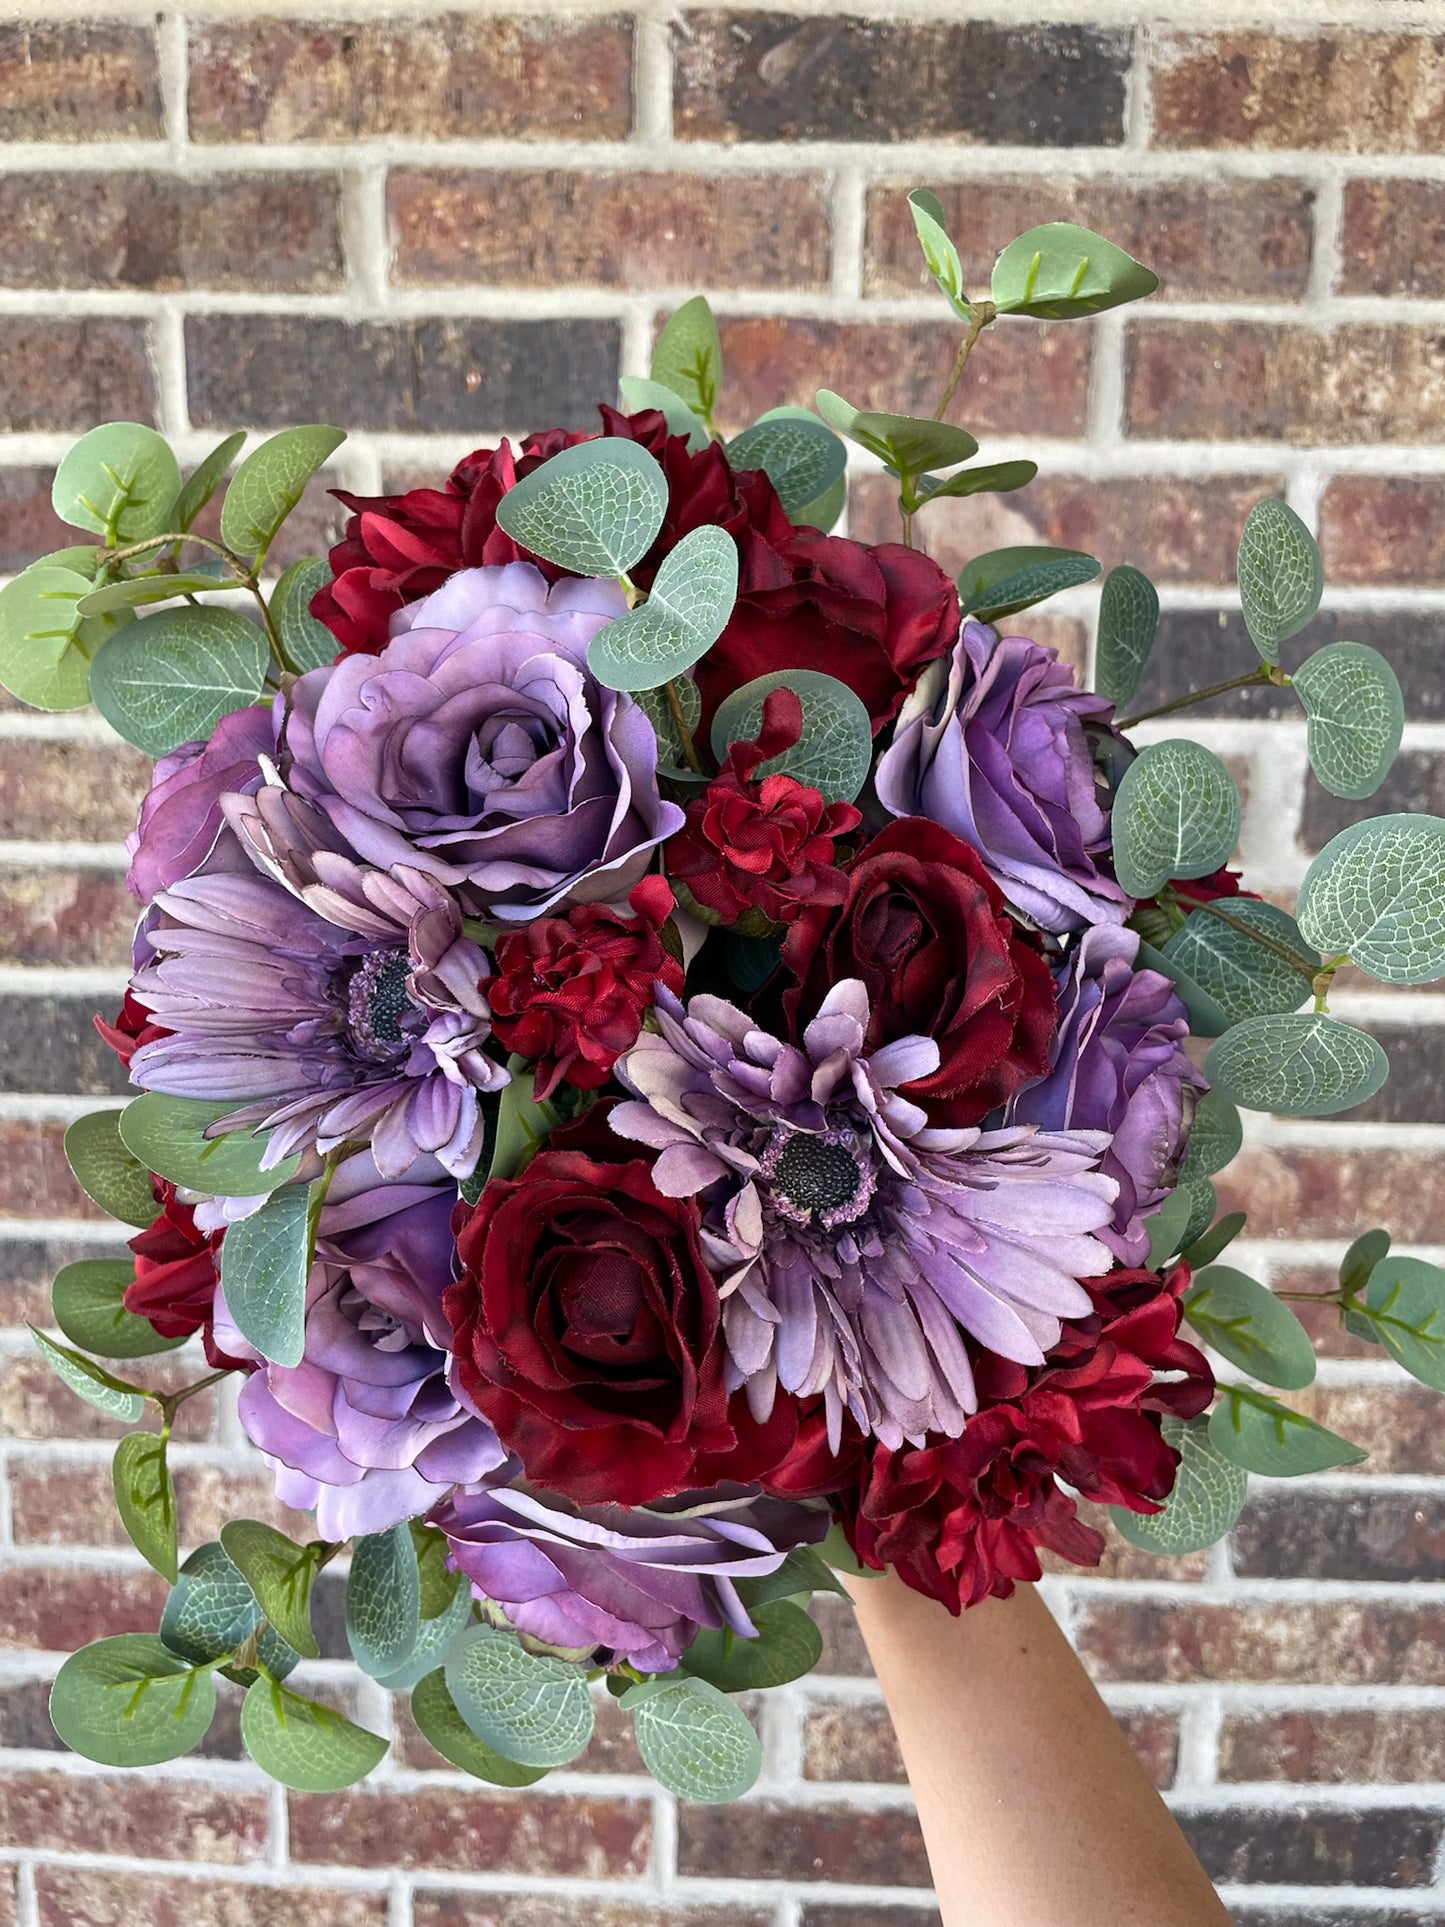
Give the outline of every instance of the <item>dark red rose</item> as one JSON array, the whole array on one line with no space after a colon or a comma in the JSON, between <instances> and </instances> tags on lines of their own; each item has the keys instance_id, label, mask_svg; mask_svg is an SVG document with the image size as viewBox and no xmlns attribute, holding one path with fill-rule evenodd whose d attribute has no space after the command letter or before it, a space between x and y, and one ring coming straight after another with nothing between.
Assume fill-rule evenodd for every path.
<instances>
[{"instance_id":1,"label":"dark red rose","mask_svg":"<svg viewBox=\"0 0 1445 1927\"><path fill-rule=\"evenodd\" d=\"M823 1397L786 1402L797 1405L797 1432L792 1447L782 1459L762 1476L763 1489L771 1496L797 1500L830 1497L855 1482L868 1442L849 1414L843 1414L842 1433L837 1451L832 1450L827 1434L827 1415Z\"/></svg>"},{"instance_id":2,"label":"dark red rose","mask_svg":"<svg viewBox=\"0 0 1445 1927\"><path fill-rule=\"evenodd\" d=\"M940 1068L902 1089L909 1098L926 1107L934 1124L949 1128L974 1126L1022 1085L1045 1072L1057 1022L1053 976L1035 941L1021 932L1005 913L1004 898L974 850L941 826L921 818L900 818L889 825L845 867L847 894L839 907L806 907L783 942L782 963L796 981L783 1005L796 1030L811 1016L834 983L849 977L863 980L873 1007L868 1041L872 1049L910 1034L930 1036L940 1045Z\"/></svg>"},{"instance_id":3,"label":"dark red rose","mask_svg":"<svg viewBox=\"0 0 1445 1927\"><path fill-rule=\"evenodd\" d=\"M674 909L674 896L665 878L655 874L643 879L630 894L631 917L601 904L576 905L564 915L544 917L503 935L495 946L497 972L485 985L492 1016L492 1030L508 1050L536 1060L536 1095L548 1099L563 1080L578 1089L595 1090L606 1084L617 1058L638 1040L645 1011L652 1005L657 981L680 995L684 981L683 967L664 947L659 933Z\"/></svg>"},{"instance_id":4,"label":"dark red rose","mask_svg":"<svg viewBox=\"0 0 1445 1927\"><path fill-rule=\"evenodd\" d=\"M124 1292L124 1308L148 1320L162 1337L175 1338L203 1332L206 1355L214 1369L252 1370L254 1365L231 1358L216 1348L213 1336L213 1306L219 1279L219 1253L225 1232L206 1233L196 1227L193 1207L178 1201L173 1183L153 1177L153 1192L161 1210L152 1225L128 1241L135 1258L135 1280Z\"/></svg>"},{"instance_id":5,"label":"dark red rose","mask_svg":"<svg viewBox=\"0 0 1445 1927\"><path fill-rule=\"evenodd\" d=\"M696 1201L666 1198L655 1189L647 1161L601 1162L576 1150L538 1153L518 1179L489 1181L475 1209L454 1218L463 1277L444 1295L461 1387L536 1483L575 1502L639 1504L725 1481L748 1482L785 1456L797 1431L791 1401L778 1400L766 1427L752 1421L743 1395L727 1393L717 1289L704 1261Z\"/></svg>"},{"instance_id":6,"label":"dark red rose","mask_svg":"<svg viewBox=\"0 0 1445 1927\"><path fill-rule=\"evenodd\" d=\"M1241 875L1225 866L1205 876L1191 879L1174 879L1170 887L1186 903L1208 902L1241 895L1252 896L1256 893L1241 891Z\"/></svg>"},{"instance_id":7,"label":"dark red rose","mask_svg":"<svg viewBox=\"0 0 1445 1927\"><path fill-rule=\"evenodd\" d=\"M1080 1564L1096 1564L1105 1545L1101 1535L1083 1523L1060 1481L1092 1500L1146 1513L1157 1511L1173 1486L1178 1456L1162 1437L1159 1413L1193 1417L1210 1402L1213 1378L1203 1354L1178 1336L1181 1297L1189 1282L1188 1268L1180 1266L1166 1280L1145 1270L1119 1270L1089 1284L1095 1314L1066 1328L1060 1344L1041 1368L1027 1368L988 1355L975 1358L981 1406L960 1437L891 1450L878 1444L841 1502L845 1532L862 1563L878 1568L893 1564L907 1583L957 1612L991 1594L1006 1598L1018 1581L1041 1577L1040 1547ZM1179 1380L1159 1383L1159 1371L1183 1373Z\"/></svg>"},{"instance_id":8,"label":"dark red rose","mask_svg":"<svg viewBox=\"0 0 1445 1927\"><path fill-rule=\"evenodd\" d=\"M820 792L783 773L752 781L756 768L797 743L802 733L803 706L794 692L784 687L766 697L758 739L732 744L719 776L687 807L685 827L667 844L664 859L671 877L685 884L694 901L724 924L735 923L751 911L773 923L791 922L805 906L837 904L846 890L835 860L834 841L859 826L861 813L849 803L827 804Z\"/></svg>"}]
</instances>

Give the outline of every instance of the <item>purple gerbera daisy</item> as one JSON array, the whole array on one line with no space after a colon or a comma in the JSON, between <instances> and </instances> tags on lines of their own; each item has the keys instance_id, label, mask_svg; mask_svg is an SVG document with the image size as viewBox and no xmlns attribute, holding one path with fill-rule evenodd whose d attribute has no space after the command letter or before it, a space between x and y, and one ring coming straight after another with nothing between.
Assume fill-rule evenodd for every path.
<instances>
[{"instance_id":1,"label":"purple gerbera daisy","mask_svg":"<svg viewBox=\"0 0 1445 1927\"><path fill-rule=\"evenodd\" d=\"M1110 1137L1101 1131L937 1129L897 1089L937 1069L937 1044L910 1036L865 1053L870 1006L862 983L847 979L830 992L798 1048L761 1031L746 1013L717 997L697 996L686 1007L659 986L660 1036L645 1035L617 1066L622 1080L642 1101L622 1103L609 1116L612 1129L658 1149L653 1180L665 1195L701 1197L709 1256L722 1277L725 1334L735 1375L759 1418L770 1412L778 1383L797 1396L824 1394L835 1450L845 1408L892 1449L930 1433L957 1437L977 1402L964 1334L1000 1356L1035 1365L1059 1338L1061 1319L1089 1314L1092 1302L1078 1280L1108 1272L1113 1256L1097 1235L1111 1222L1117 1185L1097 1169Z\"/></svg>"}]
</instances>

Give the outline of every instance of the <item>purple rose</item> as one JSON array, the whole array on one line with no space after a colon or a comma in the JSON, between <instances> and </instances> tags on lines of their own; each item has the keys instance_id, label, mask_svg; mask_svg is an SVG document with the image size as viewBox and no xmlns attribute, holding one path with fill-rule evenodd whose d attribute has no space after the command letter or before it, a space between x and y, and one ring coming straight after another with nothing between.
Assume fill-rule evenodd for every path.
<instances>
[{"instance_id":1,"label":"purple rose","mask_svg":"<svg viewBox=\"0 0 1445 1927\"><path fill-rule=\"evenodd\" d=\"M323 808L361 858L382 868L408 864L459 892L466 907L501 920L524 921L563 902L622 900L646 871L652 850L682 826L683 811L658 795L654 728L634 698L602 687L586 668L587 644L627 608L621 589L610 581L567 579L550 586L531 564L461 570L432 595L398 612L393 639L378 657L355 655L304 676L293 687L287 724L288 782Z\"/></svg>"},{"instance_id":2,"label":"purple rose","mask_svg":"<svg viewBox=\"0 0 1445 1927\"><path fill-rule=\"evenodd\" d=\"M1086 931L1059 973L1060 1024L1050 1074L1015 1097L1007 1112L1010 1123L1036 1123L1045 1130L1098 1130L1112 1133L1112 1142L1099 1168L1120 1185L1113 1226L1097 1234L1125 1265L1139 1265L1147 1254L1149 1239L1141 1221L1172 1190L1185 1149L1197 1097L1207 1085L1182 1048L1189 1031L1186 1011L1169 980L1157 971L1133 969L1139 938L1123 927L1100 925Z\"/></svg>"},{"instance_id":3,"label":"purple rose","mask_svg":"<svg viewBox=\"0 0 1445 1927\"><path fill-rule=\"evenodd\" d=\"M789 1550L821 1540L828 1527L827 1511L760 1497L697 1494L649 1508L598 1506L582 1510L524 1486L455 1491L430 1517L452 1542L449 1563L469 1577L475 1594L500 1606L515 1629L551 1645L575 1651L598 1649L643 1671L670 1671L701 1629L727 1626L743 1637L758 1636L733 1582L777 1570Z\"/></svg>"},{"instance_id":4,"label":"purple rose","mask_svg":"<svg viewBox=\"0 0 1445 1927\"><path fill-rule=\"evenodd\" d=\"M223 824L220 798L223 792L252 793L263 781L258 757L275 753L275 734L271 707L253 705L224 716L208 741L184 744L157 762L150 788L141 805L138 826L126 842L131 861L126 883L133 894L143 901L201 868Z\"/></svg>"},{"instance_id":5,"label":"purple rose","mask_svg":"<svg viewBox=\"0 0 1445 1927\"><path fill-rule=\"evenodd\" d=\"M1002 638L992 629L969 619L950 657L930 666L901 710L893 742L878 764L877 797L894 816L929 816L977 849L1011 904L1045 931L1060 933L1099 923L1122 924L1132 902L1096 860L1110 851L1108 814L1095 774L1085 723L1109 723L1112 705L1080 689L1053 649L1022 638Z\"/></svg>"},{"instance_id":6,"label":"purple rose","mask_svg":"<svg viewBox=\"0 0 1445 1927\"><path fill-rule=\"evenodd\" d=\"M448 1382L450 1327L442 1311L442 1296L452 1277L454 1184L433 1160L420 1164L406 1181L383 1184L368 1153L344 1160L329 1187L307 1293L304 1359L295 1368L263 1363L240 1392L239 1413L247 1437L277 1463L276 1493L283 1503L316 1513L318 1532L330 1540L381 1531L423 1512L457 1482L475 1483L506 1459L492 1427L458 1398ZM232 1357L256 1358L217 1294L215 1327Z\"/></svg>"}]
</instances>

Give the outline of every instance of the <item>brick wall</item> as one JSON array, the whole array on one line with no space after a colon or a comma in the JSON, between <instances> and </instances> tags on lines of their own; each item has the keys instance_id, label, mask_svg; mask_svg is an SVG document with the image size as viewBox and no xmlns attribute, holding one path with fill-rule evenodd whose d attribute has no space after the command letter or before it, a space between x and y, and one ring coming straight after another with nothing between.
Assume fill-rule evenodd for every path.
<instances>
[{"instance_id":1,"label":"brick wall","mask_svg":"<svg viewBox=\"0 0 1445 1927\"><path fill-rule=\"evenodd\" d=\"M947 562L1005 541L1057 541L1144 566L1162 584L1167 639L1151 694L1212 680L1252 661L1228 586L1236 530L1253 499L1280 492L1320 530L1332 582L1316 633L1378 643L1400 669L1411 720L1384 807L1445 807L1445 19L1437 0L1354 0L1327 31L1277 10L1173 2L1175 25L1138 29L1112 0L1046 27L1011 0L966 21L944 0L873 20L777 11L435 8L278 0L274 19L200 0L186 17L119 0L111 16L53 0L0 32L0 571L63 539L48 512L48 472L74 433L110 415L154 421L193 459L226 427L327 418L356 428L335 469L354 488L440 471L478 439L557 421L582 424L622 371L643 372L656 316L701 286L721 313L734 421L828 383L861 405L931 408L953 347L920 271L900 190L938 187L976 279L999 241L1056 215L1099 226L1162 271L1161 298L1088 327L998 329L978 350L958 412L997 456L1035 454L1044 472L1022 495L935 507L921 525ZM58 1146L65 1121L120 1088L87 1019L119 991L129 939L120 850L146 771L91 715L42 718L0 709L0 1435L0 1927L573 1927L923 1927L936 1919L894 1747L855 1634L831 1612L826 1670L766 1702L766 1778L742 1807L681 1810L646 1779L606 1710L594 1752L534 1794L489 1793L445 1770L413 1733L365 1790L288 1799L243 1764L231 1705L201 1760L124 1778L58 1753L44 1716L44 1682L73 1644L155 1624L164 1587L117 1541L105 1425L50 1378L23 1338L57 1264L115 1243L69 1180ZM1365 1472L1260 1488L1228 1547L1169 1566L1117 1549L1100 1577L1051 1579L1050 1597L1248 1927L1445 1922L1445 1405L1320 1325L1320 1382L1301 1402L1375 1451ZM1364 1115L1339 1125L1257 1120L1224 1192L1253 1211L1249 1258L1272 1280L1309 1288L1357 1227L1383 1219L1425 1256L1445 1257L1445 994L1351 991L1338 1002L1392 1045L1396 1075ZM1253 877L1286 898L1309 854L1355 813L1306 780L1302 730L1256 689L1199 723L1249 789ZM206 1537L228 1510L278 1516L224 1406L192 1402L175 1455L187 1538ZM1093 625L1084 591L1034 627L1079 656ZM383 1721L377 1688L351 1686L329 1592L326 1678ZM859 466L853 531L890 534L886 488ZM313 552L336 522L322 493L298 514L288 553Z\"/></svg>"}]
</instances>

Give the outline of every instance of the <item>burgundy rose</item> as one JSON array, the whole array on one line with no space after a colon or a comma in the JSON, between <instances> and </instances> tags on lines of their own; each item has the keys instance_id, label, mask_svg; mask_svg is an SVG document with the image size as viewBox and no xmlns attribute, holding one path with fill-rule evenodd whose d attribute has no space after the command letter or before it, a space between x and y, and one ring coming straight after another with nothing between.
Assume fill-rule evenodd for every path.
<instances>
[{"instance_id":1,"label":"burgundy rose","mask_svg":"<svg viewBox=\"0 0 1445 1927\"><path fill-rule=\"evenodd\" d=\"M783 1003L795 1030L815 1013L832 984L858 977L868 988L871 1010L868 1044L874 1049L905 1035L925 1035L938 1042L939 1070L902 1088L904 1095L926 1107L935 1126L972 1127L1028 1081L1046 1072L1057 1019L1053 975L1036 945L1006 915L1003 896L976 851L936 823L917 817L896 820L862 850L844 872L847 890L841 905L806 908L786 937L781 959L796 981Z\"/></svg>"},{"instance_id":2,"label":"burgundy rose","mask_svg":"<svg viewBox=\"0 0 1445 1927\"><path fill-rule=\"evenodd\" d=\"M629 898L633 916L599 904L576 905L564 916L543 917L502 936L495 946L496 974L486 984L494 1034L509 1050L536 1061L536 1096L546 1100L562 1081L585 1091L603 1087L618 1057L636 1042L659 980L679 994L685 981L682 966L664 947L660 934L675 905L666 879L654 873L635 886Z\"/></svg>"},{"instance_id":3,"label":"burgundy rose","mask_svg":"<svg viewBox=\"0 0 1445 1927\"><path fill-rule=\"evenodd\" d=\"M1187 904L1216 901L1244 895L1254 897L1256 893L1241 890L1241 875L1225 866L1205 876L1189 879L1174 879L1169 887Z\"/></svg>"},{"instance_id":4,"label":"burgundy rose","mask_svg":"<svg viewBox=\"0 0 1445 1927\"><path fill-rule=\"evenodd\" d=\"M578 1150L547 1150L536 1156L519 1179L488 1182L475 1209L458 1215L457 1250L464 1277L445 1294L445 1312L456 1333L454 1355L461 1388L522 1463L527 1479L576 1503L641 1505L687 1490L752 1479L787 1452L796 1426L784 1400L766 1429L753 1424L742 1395L729 1399L717 1288L705 1262L696 1203L661 1196L643 1159L607 1163Z\"/></svg>"},{"instance_id":5,"label":"burgundy rose","mask_svg":"<svg viewBox=\"0 0 1445 1927\"><path fill-rule=\"evenodd\" d=\"M790 923L805 907L840 903L846 889L835 862L834 841L859 825L862 814L848 803L827 804L819 791L781 772L752 781L758 767L797 743L802 732L802 705L795 693L783 687L768 695L757 740L733 743L719 776L688 806L686 825L665 848L665 861L671 877L684 884L696 903L724 924L736 923L751 911L774 923Z\"/></svg>"},{"instance_id":6,"label":"burgundy rose","mask_svg":"<svg viewBox=\"0 0 1445 1927\"><path fill-rule=\"evenodd\" d=\"M124 1291L124 1308L148 1320L162 1337L179 1338L202 1332L207 1356L213 1368L250 1370L249 1366L217 1349L213 1333L214 1303L219 1280L219 1254L224 1231L206 1232L197 1227L193 1207L179 1201L174 1184L158 1177L152 1179L154 1196L161 1209L152 1225L127 1241L135 1259L135 1281Z\"/></svg>"}]
</instances>

